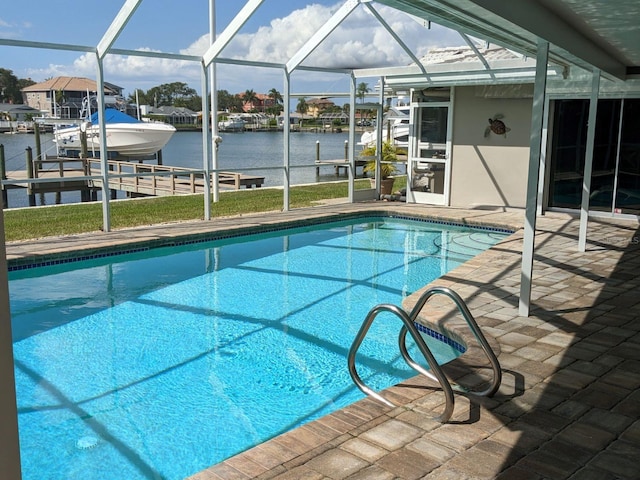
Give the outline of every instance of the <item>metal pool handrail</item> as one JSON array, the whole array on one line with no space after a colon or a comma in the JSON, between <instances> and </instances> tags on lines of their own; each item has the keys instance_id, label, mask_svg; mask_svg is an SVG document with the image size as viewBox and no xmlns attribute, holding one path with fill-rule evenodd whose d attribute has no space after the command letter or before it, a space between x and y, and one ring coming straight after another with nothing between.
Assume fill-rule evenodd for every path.
<instances>
[{"instance_id":1,"label":"metal pool handrail","mask_svg":"<svg viewBox=\"0 0 640 480\"><path fill-rule=\"evenodd\" d=\"M351 377L358 388L365 393L377 399L390 407L396 407L394 404L369 387L363 382L356 369L355 364L355 358L357 351L361 344L376 316L383 311L389 311L399 317L404 323L403 329L411 334L419 349L427 361L436 378L443 390L446 399L444 412L436 418L443 423L447 422L453 413L454 401L453 392L448 380L430 350L425 343L412 320L406 312L401 308L391 304L381 304L370 310L354 340L348 354L348 366Z\"/></svg>"},{"instance_id":2,"label":"metal pool handrail","mask_svg":"<svg viewBox=\"0 0 640 480\"><path fill-rule=\"evenodd\" d=\"M348 368L353 381L360 390L391 407L397 406L364 383L358 373L355 364L355 359L357 352L371 325L379 313L386 311L393 313L401 319L403 324L399 334L399 348L402 355L407 364L423 375L438 382L445 394L445 408L442 414L435 418L445 424L449 420L453 412L455 399L453 394L453 390L481 396L491 396L499 389L502 377L501 367L496 356L462 298L454 291L446 287L433 287L422 294L409 315L400 307L390 304L381 304L371 309L362 324L353 342L348 355ZM479 392L470 391L457 384L451 384L415 326L415 320L429 298L437 294L443 294L452 299L467 322L474 335L490 362L494 373L491 385L486 390ZM411 334L418 348L426 360L431 371L427 370L413 360L406 347L406 332Z\"/></svg>"},{"instance_id":3,"label":"metal pool handrail","mask_svg":"<svg viewBox=\"0 0 640 480\"><path fill-rule=\"evenodd\" d=\"M453 301L464 318L489 361L493 371L493 378L488 388L480 392L472 391L454 383L453 389L460 392L473 394L479 396L491 396L499 389L502 377L502 371L498 360L492 349L463 299L454 291L447 287L440 287L436 286L429 289L422 294L409 315L412 320L415 321L419 313L429 299L435 295L440 294L446 295ZM416 370L430 378L437 380L431 373L423 368L412 359L406 347L406 337L407 329L403 327L400 332L399 337L399 345L401 353L407 364Z\"/></svg>"}]
</instances>

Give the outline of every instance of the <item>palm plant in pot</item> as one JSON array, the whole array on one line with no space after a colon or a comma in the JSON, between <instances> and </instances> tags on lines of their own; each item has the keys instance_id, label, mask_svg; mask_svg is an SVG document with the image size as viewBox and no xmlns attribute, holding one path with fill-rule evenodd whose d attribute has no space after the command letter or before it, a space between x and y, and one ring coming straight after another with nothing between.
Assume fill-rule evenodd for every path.
<instances>
[{"instance_id":1,"label":"palm plant in pot","mask_svg":"<svg viewBox=\"0 0 640 480\"><path fill-rule=\"evenodd\" d=\"M396 148L389 140L382 143L382 156L380 165L381 195L387 195L392 193L394 181L393 175L398 172L396 165L388 162L397 162L398 158ZM360 156L370 158L363 167L363 172L376 174L376 145L368 145L360 152ZM370 179L372 187L375 187L375 178Z\"/></svg>"}]
</instances>

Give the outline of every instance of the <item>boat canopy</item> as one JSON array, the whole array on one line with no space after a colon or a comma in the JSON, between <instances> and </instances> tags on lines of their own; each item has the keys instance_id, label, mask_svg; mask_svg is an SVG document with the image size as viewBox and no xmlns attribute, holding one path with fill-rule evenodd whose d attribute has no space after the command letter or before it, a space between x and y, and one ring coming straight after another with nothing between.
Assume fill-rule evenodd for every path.
<instances>
[{"instance_id":1,"label":"boat canopy","mask_svg":"<svg viewBox=\"0 0 640 480\"><path fill-rule=\"evenodd\" d=\"M116 109L111 108L107 108L105 111L105 121L107 124L112 123L140 123L140 121L135 118L124 113ZM94 112L91 116L90 120L92 124L99 124L98 112Z\"/></svg>"}]
</instances>

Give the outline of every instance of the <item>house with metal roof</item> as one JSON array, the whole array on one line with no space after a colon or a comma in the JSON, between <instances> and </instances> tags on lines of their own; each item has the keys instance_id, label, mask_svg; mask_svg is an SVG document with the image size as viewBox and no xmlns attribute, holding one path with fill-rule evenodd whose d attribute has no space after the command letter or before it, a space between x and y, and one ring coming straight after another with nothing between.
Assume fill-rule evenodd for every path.
<instances>
[{"instance_id":1,"label":"house with metal roof","mask_svg":"<svg viewBox=\"0 0 640 480\"><path fill-rule=\"evenodd\" d=\"M16 131L22 122L28 122L35 117L40 116L41 112L24 104L20 104L0 103L0 132L7 132Z\"/></svg>"},{"instance_id":2,"label":"house with metal roof","mask_svg":"<svg viewBox=\"0 0 640 480\"><path fill-rule=\"evenodd\" d=\"M153 118L172 125L194 126L198 124L200 115L186 107L165 106L153 107L154 106L140 105L141 116Z\"/></svg>"}]
</instances>

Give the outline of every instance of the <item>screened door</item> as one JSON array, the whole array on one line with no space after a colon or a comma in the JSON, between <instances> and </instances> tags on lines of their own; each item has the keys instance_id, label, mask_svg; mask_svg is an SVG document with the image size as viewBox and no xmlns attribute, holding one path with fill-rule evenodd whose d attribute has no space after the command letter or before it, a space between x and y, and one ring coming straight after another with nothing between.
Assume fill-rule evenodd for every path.
<instances>
[{"instance_id":1,"label":"screened door","mask_svg":"<svg viewBox=\"0 0 640 480\"><path fill-rule=\"evenodd\" d=\"M417 203L425 203L441 205L447 205L449 190L449 159L450 155L449 112L449 102L433 103L419 103L412 105L412 114L413 136L410 147L411 153L409 159L408 200Z\"/></svg>"}]
</instances>

